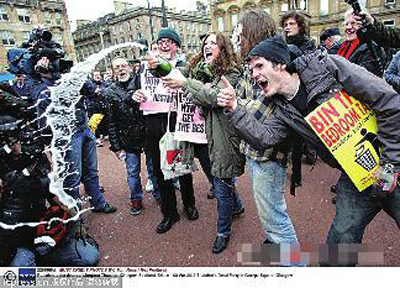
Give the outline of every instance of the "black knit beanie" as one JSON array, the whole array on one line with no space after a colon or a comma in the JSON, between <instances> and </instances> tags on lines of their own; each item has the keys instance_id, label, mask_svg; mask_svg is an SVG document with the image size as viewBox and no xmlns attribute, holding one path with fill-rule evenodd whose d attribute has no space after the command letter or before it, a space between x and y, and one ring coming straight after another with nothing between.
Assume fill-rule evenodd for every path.
<instances>
[{"instance_id":1,"label":"black knit beanie","mask_svg":"<svg viewBox=\"0 0 400 288\"><path fill-rule=\"evenodd\" d=\"M171 39L177 43L178 47L181 47L181 40L179 34L173 29L169 27L165 27L167 28L161 28L163 29L159 30L158 35L157 42L162 38L167 38Z\"/></svg>"},{"instance_id":2,"label":"black knit beanie","mask_svg":"<svg viewBox=\"0 0 400 288\"><path fill-rule=\"evenodd\" d=\"M288 46L281 36L274 36L263 41L257 45L251 50L249 54L249 58L257 56L262 57L266 59L277 63L286 64L290 63L290 54Z\"/></svg>"}]
</instances>

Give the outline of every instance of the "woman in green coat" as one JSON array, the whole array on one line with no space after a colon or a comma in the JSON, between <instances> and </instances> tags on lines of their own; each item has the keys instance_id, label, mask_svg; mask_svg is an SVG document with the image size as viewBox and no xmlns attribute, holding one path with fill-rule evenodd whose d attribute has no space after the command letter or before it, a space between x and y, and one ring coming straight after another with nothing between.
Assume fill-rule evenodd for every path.
<instances>
[{"instance_id":1,"label":"woman in green coat","mask_svg":"<svg viewBox=\"0 0 400 288\"><path fill-rule=\"evenodd\" d=\"M225 81L229 81L231 85L235 86L241 73L237 56L233 50L233 46L229 38L220 33L211 33L203 39L201 52L192 59L188 68L183 71L175 70L168 75L162 78L165 85L173 89L182 88L186 93L190 93L192 102L202 108L203 115L206 122L206 132L211 163L211 172L214 177L215 196L217 200L217 236L212 249L213 253L220 253L225 249L229 241L231 232L232 216L243 213L244 209L240 199L237 195L235 185L235 178L243 174L245 162L244 157L239 150L240 139L231 125L222 108L217 106L217 95Z\"/></svg>"}]
</instances>

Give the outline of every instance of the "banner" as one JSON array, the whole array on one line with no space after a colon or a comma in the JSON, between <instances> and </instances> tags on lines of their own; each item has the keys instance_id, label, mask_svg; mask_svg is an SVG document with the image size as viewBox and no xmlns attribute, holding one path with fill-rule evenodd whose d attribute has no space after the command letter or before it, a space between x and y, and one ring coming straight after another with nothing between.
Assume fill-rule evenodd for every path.
<instances>
[{"instance_id":1,"label":"banner","mask_svg":"<svg viewBox=\"0 0 400 288\"><path fill-rule=\"evenodd\" d=\"M359 191L361 191L373 184L375 180L374 174L379 167L379 144L377 136L377 123L374 111L370 110L366 105L342 91L332 98L319 106L305 118L307 122L336 159L353 182Z\"/></svg>"},{"instance_id":2,"label":"banner","mask_svg":"<svg viewBox=\"0 0 400 288\"><path fill-rule=\"evenodd\" d=\"M201 114L201 109L192 103L189 99L191 98L191 94L184 94L182 90L179 90L177 100L178 98L177 109L177 120L175 130L175 139L179 141L184 141L201 144L206 144L207 142L206 134L205 129L205 120Z\"/></svg>"},{"instance_id":3,"label":"banner","mask_svg":"<svg viewBox=\"0 0 400 288\"><path fill-rule=\"evenodd\" d=\"M147 98L147 101L140 104L140 110L143 110L145 115L148 114L164 113L174 109L173 103L174 95L173 90L165 88L161 79L153 76L150 72L148 68L148 63L144 62L142 69L141 78L141 86Z\"/></svg>"}]
</instances>

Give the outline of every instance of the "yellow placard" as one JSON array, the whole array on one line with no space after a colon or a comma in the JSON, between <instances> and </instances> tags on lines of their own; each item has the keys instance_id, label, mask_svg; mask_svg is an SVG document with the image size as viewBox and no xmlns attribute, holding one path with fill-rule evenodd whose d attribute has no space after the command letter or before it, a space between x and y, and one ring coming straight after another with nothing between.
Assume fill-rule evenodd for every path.
<instances>
[{"instance_id":1,"label":"yellow placard","mask_svg":"<svg viewBox=\"0 0 400 288\"><path fill-rule=\"evenodd\" d=\"M96 113L92 115L88 122L88 126L91 130L93 134L94 134L97 128L101 121L104 117L104 115L99 113Z\"/></svg>"},{"instance_id":2,"label":"yellow placard","mask_svg":"<svg viewBox=\"0 0 400 288\"><path fill-rule=\"evenodd\" d=\"M330 99L319 106L305 118L307 122L336 159L353 182L360 192L371 185L376 181L374 175L379 167L379 142L377 136L378 127L374 111L368 108L366 105L342 91Z\"/></svg>"}]
</instances>

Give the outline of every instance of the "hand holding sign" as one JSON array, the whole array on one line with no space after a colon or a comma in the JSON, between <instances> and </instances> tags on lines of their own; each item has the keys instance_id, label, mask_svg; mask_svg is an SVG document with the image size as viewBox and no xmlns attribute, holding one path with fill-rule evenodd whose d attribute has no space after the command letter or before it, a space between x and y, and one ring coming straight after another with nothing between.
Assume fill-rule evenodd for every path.
<instances>
[{"instance_id":1,"label":"hand holding sign","mask_svg":"<svg viewBox=\"0 0 400 288\"><path fill-rule=\"evenodd\" d=\"M144 90L136 90L132 96L132 99L137 102L140 103L144 102L148 99L147 98L144 92L142 91Z\"/></svg>"},{"instance_id":2,"label":"hand holding sign","mask_svg":"<svg viewBox=\"0 0 400 288\"><path fill-rule=\"evenodd\" d=\"M187 80L185 76L183 75L179 69L173 69L170 74L169 74L166 76L161 78L163 81L164 86L171 89L178 89L183 87Z\"/></svg>"},{"instance_id":3,"label":"hand holding sign","mask_svg":"<svg viewBox=\"0 0 400 288\"><path fill-rule=\"evenodd\" d=\"M236 94L234 89L227 79L223 76L221 78L221 86L222 88L217 95L217 105L221 107L227 108L231 110L235 110L237 107L237 103Z\"/></svg>"}]
</instances>

